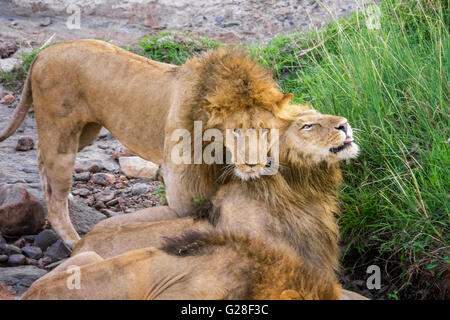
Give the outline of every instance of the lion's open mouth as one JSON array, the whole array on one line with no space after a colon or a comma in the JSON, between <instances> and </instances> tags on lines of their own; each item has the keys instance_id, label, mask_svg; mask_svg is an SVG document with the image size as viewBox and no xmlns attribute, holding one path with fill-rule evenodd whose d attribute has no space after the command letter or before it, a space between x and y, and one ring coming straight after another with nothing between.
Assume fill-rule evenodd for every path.
<instances>
[{"instance_id":1,"label":"lion's open mouth","mask_svg":"<svg viewBox=\"0 0 450 320\"><path fill-rule=\"evenodd\" d=\"M331 152L336 154L341 151L345 149L350 146L352 142L345 142L344 144L338 147L328 149L331 151Z\"/></svg>"}]
</instances>

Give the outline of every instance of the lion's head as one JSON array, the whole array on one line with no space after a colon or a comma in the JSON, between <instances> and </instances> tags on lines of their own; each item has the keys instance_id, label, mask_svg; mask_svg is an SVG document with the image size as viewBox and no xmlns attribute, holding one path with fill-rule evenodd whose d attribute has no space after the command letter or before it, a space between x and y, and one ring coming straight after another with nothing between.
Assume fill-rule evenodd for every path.
<instances>
[{"instance_id":1,"label":"lion's head","mask_svg":"<svg viewBox=\"0 0 450 320\"><path fill-rule=\"evenodd\" d=\"M224 154L226 166L224 170L231 170L235 175L244 180L258 177L262 174L267 163L266 152L290 124L291 105L289 103L292 98L292 94L283 94L279 89L270 70L263 67L243 51L235 49L220 49L209 52L202 56L191 59L186 63L187 67L194 68L199 76L193 103L200 106L203 116L198 117L203 119L203 130L211 129L219 130L223 136ZM278 132L271 132L274 128Z\"/></svg>"},{"instance_id":2,"label":"lion's head","mask_svg":"<svg viewBox=\"0 0 450 320\"><path fill-rule=\"evenodd\" d=\"M354 142L353 131L346 118L338 116L324 114L312 109L301 112L286 131L280 144L282 149L290 151L290 156L296 156L303 162L311 164L316 164L324 161L328 163L335 163L341 160L351 159L356 157L360 151L358 145Z\"/></svg>"}]
</instances>

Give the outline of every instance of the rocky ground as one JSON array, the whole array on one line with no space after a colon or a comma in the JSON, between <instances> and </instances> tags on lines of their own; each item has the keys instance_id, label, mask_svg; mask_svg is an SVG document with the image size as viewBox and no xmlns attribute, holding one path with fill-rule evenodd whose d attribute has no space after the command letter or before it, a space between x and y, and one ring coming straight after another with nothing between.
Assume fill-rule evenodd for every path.
<instances>
[{"instance_id":1,"label":"rocky ground","mask_svg":"<svg viewBox=\"0 0 450 320\"><path fill-rule=\"evenodd\" d=\"M30 51L51 42L85 38L105 39L116 45L130 45L147 33L151 34L163 30L177 30L207 36L229 43L267 41L277 34L301 29L316 28L336 17L342 17L359 7L355 0L334 0L324 1L304 0L292 1L252 0L204 1L174 1L170 0L148 1L108 0L95 1L98 6L92 6L92 2L79 0L70 2L79 4L81 9L81 29L68 29L66 24L68 15L63 1L4 1L0 0L0 71L8 71L16 64L20 64L20 51ZM71 254L71 246L60 239L45 219L45 205L37 165L36 143L38 135L32 109L15 135L0 144L0 285L6 286L17 298L37 279L55 267ZM165 194L160 182L155 180L156 166L132 155L106 130L102 130L97 140L77 155L70 200L71 218L79 234L85 234L100 220L119 214L123 214L142 208L159 205L165 203ZM20 97L20 87L15 91L10 91L0 85L0 130L6 126Z\"/></svg>"}]
</instances>

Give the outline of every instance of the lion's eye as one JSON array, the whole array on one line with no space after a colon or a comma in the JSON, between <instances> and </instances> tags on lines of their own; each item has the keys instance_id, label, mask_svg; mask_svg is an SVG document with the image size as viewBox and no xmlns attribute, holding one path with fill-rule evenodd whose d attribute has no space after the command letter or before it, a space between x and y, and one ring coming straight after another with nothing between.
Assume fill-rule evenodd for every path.
<instances>
[{"instance_id":1,"label":"lion's eye","mask_svg":"<svg viewBox=\"0 0 450 320\"><path fill-rule=\"evenodd\" d=\"M302 130L308 130L312 128L312 124L306 124L302 126L301 129Z\"/></svg>"}]
</instances>

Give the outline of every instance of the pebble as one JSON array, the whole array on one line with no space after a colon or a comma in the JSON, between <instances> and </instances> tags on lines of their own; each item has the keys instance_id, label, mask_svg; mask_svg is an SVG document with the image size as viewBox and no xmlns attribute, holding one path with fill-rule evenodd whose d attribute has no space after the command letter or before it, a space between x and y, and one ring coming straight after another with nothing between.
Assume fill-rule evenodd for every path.
<instances>
[{"instance_id":1,"label":"pebble","mask_svg":"<svg viewBox=\"0 0 450 320\"><path fill-rule=\"evenodd\" d=\"M14 245L20 248L23 248L26 244L26 240L22 237L20 238L14 242Z\"/></svg>"},{"instance_id":2,"label":"pebble","mask_svg":"<svg viewBox=\"0 0 450 320\"><path fill-rule=\"evenodd\" d=\"M1 102L7 103L11 103L14 102L15 99L13 95L9 94L5 95L2 99Z\"/></svg>"},{"instance_id":3,"label":"pebble","mask_svg":"<svg viewBox=\"0 0 450 320\"><path fill-rule=\"evenodd\" d=\"M38 261L37 260L26 257L25 260L25 264L28 265L36 266L38 265Z\"/></svg>"},{"instance_id":4,"label":"pebble","mask_svg":"<svg viewBox=\"0 0 450 320\"><path fill-rule=\"evenodd\" d=\"M145 193L148 192L149 188L147 184L142 183L138 183L133 185L131 191L133 195L140 195Z\"/></svg>"},{"instance_id":5,"label":"pebble","mask_svg":"<svg viewBox=\"0 0 450 320\"><path fill-rule=\"evenodd\" d=\"M105 203L110 201L113 200L116 194L117 193L113 190L103 190L102 192L94 194L94 196L95 200L101 202Z\"/></svg>"},{"instance_id":6,"label":"pebble","mask_svg":"<svg viewBox=\"0 0 450 320\"><path fill-rule=\"evenodd\" d=\"M48 256L44 256L44 257L38 260L38 266L39 268L43 268L48 265L52 263L52 259Z\"/></svg>"},{"instance_id":7,"label":"pebble","mask_svg":"<svg viewBox=\"0 0 450 320\"><path fill-rule=\"evenodd\" d=\"M50 229L46 229L38 234L35 238L34 245L35 246L39 247L43 251L56 242L60 237L54 231Z\"/></svg>"},{"instance_id":8,"label":"pebble","mask_svg":"<svg viewBox=\"0 0 450 320\"><path fill-rule=\"evenodd\" d=\"M6 255L2 255L4 254L0 255L0 263L3 263L8 261L8 256Z\"/></svg>"},{"instance_id":9,"label":"pebble","mask_svg":"<svg viewBox=\"0 0 450 320\"><path fill-rule=\"evenodd\" d=\"M24 255L20 254L12 254L14 255L10 255L7 262L9 266L16 266L23 265L25 262L26 258Z\"/></svg>"},{"instance_id":10,"label":"pebble","mask_svg":"<svg viewBox=\"0 0 450 320\"><path fill-rule=\"evenodd\" d=\"M16 254L20 254L22 253L21 249L13 245L9 244L0 244L0 254L11 255Z\"/></svg>"},{"instance_id":11,"label":"pebble","mask_svg":"<svg viewBox=\"0 0 450 320\"><path fill-rule=\"evenodd\" d=\"M86 188L79 188L81 189L76 189L72 190L72 194L74 195L78 195L84 197L85 197L90 194L90 190L89 190Z\"/></svg>"},{"instance_id":12,"label":"pebble","mask_svg":"<svg viewBox=\"0 0 450 320\"><path fill-rule=\"evenodd\" d=\"M74 176L74 180L77 181L89 181L90 177L90 172L82 172L78 173L75 173Z\"/></svg>"},{"instance_id":13,"label":"pebble","mask_svg":"<svg viewBox=\"0 0 450 320\"><path fill-rule=\"evenodd\" d=\"M40 26L45 27L45 26L49 26L52 22L51 18L47 17L45 18L40 22Z\"/></svg>"},{"instance_id":14,"label":"pebble","mask_svg":"<svg viewBox=\"0 0 450 320\"><path fill-rule=\"evenodd\" d=\"M110 185L115 183L116 179L114 175L113 174L103 173L96 173L92 176L91 181L94 183L99 184L105 186Z\"/></svg>"},{"instance_id":15,"label":"pebble","mask_svg":"<svg viewBox=\"0 0 450 320\"><path fill-rule=\"evenodd\" d=\"M26 246L22 248L22 250L23 254L29 258L32 259L36 260L42 257L42 253L43 255L41 248L34 246Z\"/></svg>"},{"instance_id":16,"label":"pebble","mask_svg":"<svg viewBox=\"0 0 450 320\"><path fill-rule=\"evenodd\" d=\"M71 249L62 239L59 239L46 250L45 255L51 258L53 263L54 262L70 256L72 250Z\"/></svg>"},{"instance_id":17,"label":"pebble","mask_svg":"<svg viewBox=\"0 0 450 320\"><path fill-rule=\"evenodd\" d=\"M34 140L32 137L28 136L22 136L18 139L16 147L16 151L28 151L33 149L34 147Z\"/></svg>"}]
</instances>

